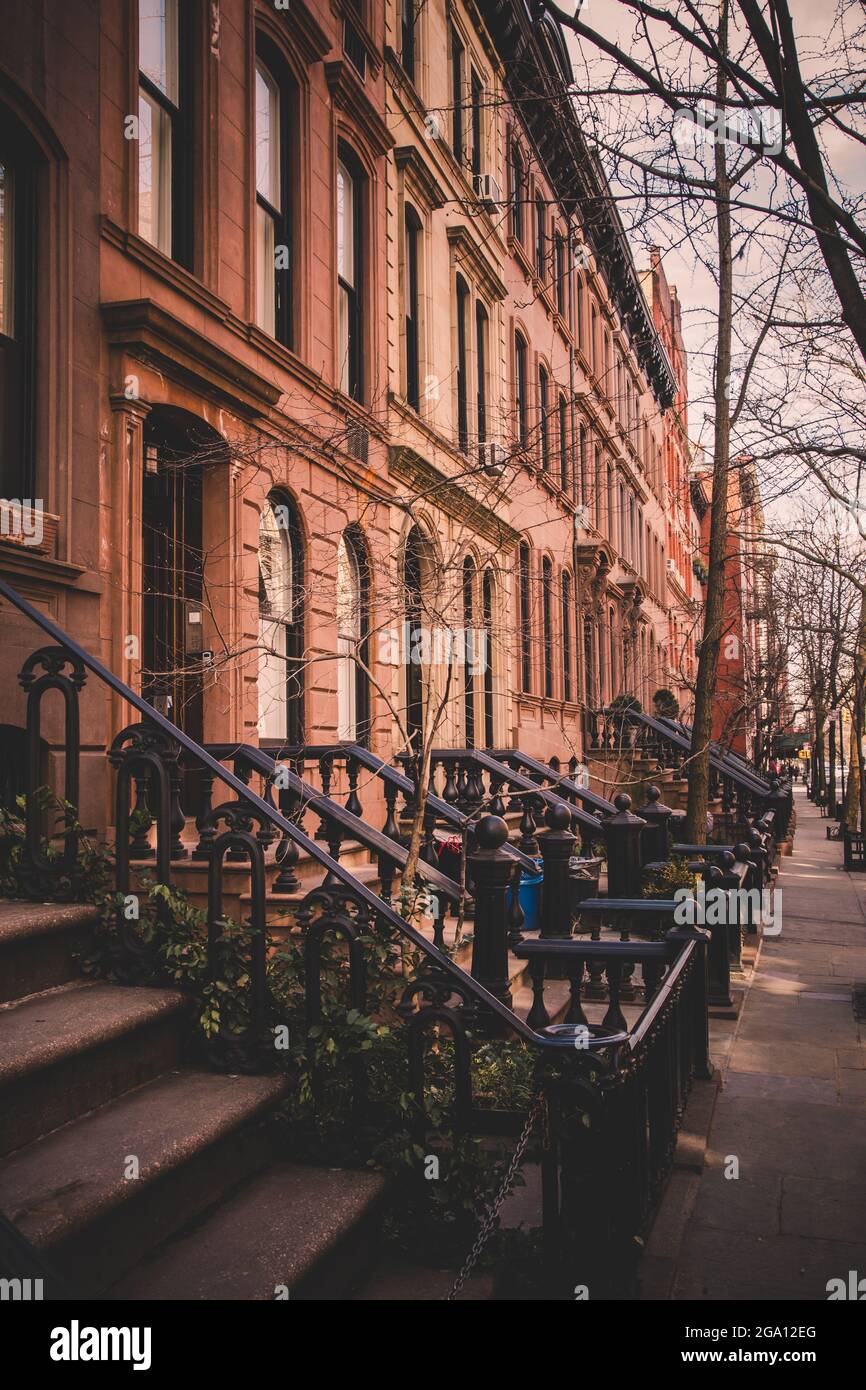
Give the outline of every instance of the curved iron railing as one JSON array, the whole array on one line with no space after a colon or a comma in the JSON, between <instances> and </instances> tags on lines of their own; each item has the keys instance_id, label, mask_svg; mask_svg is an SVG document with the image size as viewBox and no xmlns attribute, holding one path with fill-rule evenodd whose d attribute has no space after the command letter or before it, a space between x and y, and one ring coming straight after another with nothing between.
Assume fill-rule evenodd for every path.
<instances>
[{"instance_id":1,"label":"curved iron railing","mask_svg":"<svg viewBox=\"0 0 866 1390\"><path fill-rule=\"evenodd\" d=\"M706 1045L707 937L697 928L668 932L644 979L644 1001L632 1026L611 1030L606 1021L587 1030L570 1022L535 1028L510 1007L507 954L510 941L505 897L516 865L527 858L506 844L507 826L497 815L484 815L474 828L477 847L470 857L477 911L472 973L467 972L274 805L158 711L1 579L0 594L53 641L24 666L30 748L39 746L41 699L56 689L67 703L67 732L76 739L78 700L87 670L142 717L115 738L109 758L117 770L117 889L130 889L133 857L144 853L142 826L129 807L144 785L155 803L157 876L169 886L174 856L187 853L179 838L184 822L178 795L183 755L233 797L199 816L201 854L208 867L207 961L215 970L223 927L222 868L228 856L249 860L252 889L249 1024L239 1032L220 1034L209 1051L213 1064L229 1071L258 1069L275 1063L274 1038L267 1013L265 850L279 837L293 844L326 870L326 882L306 896L298 918L304 937L307 1022L321 1016L320 970L323 941L336 936L348 944L349 1001L360 1007L365 999L361 940L366 926L386 925L420 952L421 970L407 986L398 1009L406 1024L415 1122L421 1132L426 1123L424 1060L431 1030L452 1032L458 1124L503 1123L495 1113L486 1121L471 1108L471 1036L498 1035L520 1039L531 1047L550 1116L543 1153L545 1230L554 1230L584 1271L592 1268L597 1294L621 1284L622 1270L634 1253L633 1235L646 1223L649 1201L668 1166L689 1083L709 1069ZM537 958L547 953L606 970L610 989L641 960L639 945L632 941L569 941L565 926L559 939L526 943ZM555 793L517 775L517 781L547 804L549 832L542 837L545 860L566 865L575 840L567 826L576 820L601 823ZM145 947L118 911L118 955L132 978ZM28 844L43 843L33 780L28 787ZM80 749L76 740L66 751L68 789L74 791ZM513 782L515 773L480 753L477 766ZM591 1132L581 1124L579 1110L591 1104L597 1112ZM625 811L618 818L629 835L640 822ZM365 1079L359 1074L352 1104L363 1105ZM601 1216L593 1232L573 1214ZM546 913L555 914L557 899L551 878ZM53 862L36 857L35 869L49 874ZM326 816L335 814L333 805L320 805ZM255 750L245 749L242 757L252 762ZM270 774L271 759L259 766Z\"/></svg>"}]
</instances>

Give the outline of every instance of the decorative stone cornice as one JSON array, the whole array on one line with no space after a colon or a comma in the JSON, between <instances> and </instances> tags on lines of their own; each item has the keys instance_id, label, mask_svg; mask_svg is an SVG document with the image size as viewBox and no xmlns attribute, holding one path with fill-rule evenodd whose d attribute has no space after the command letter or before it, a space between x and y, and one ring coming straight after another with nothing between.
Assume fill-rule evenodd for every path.
<instances>
[{"instance_id":1,"label":"decorative stone cornice","mask_svg":"<svg viewBox=\"0 0 866 1390\"><path fill-rule=\"evenodd\" d=\"M279 386L240 362L236 356L216 345L204 332L200 332L149 299L108 302L101 306L109 343L114 347L127 349L144 361L150 362L171 379L191 384L212 398L227 403L247 417L261 416L279 403L281 393Z\"/></svg>"},{"instance_id":2,"label":"decorative stone cornice","mask_svg":"<svg viewBox=\"0 0 866 1390\"><path fill-rule=\"evenodd\" d=\"M471 275L484 289L490 300L501 301L507 297L507 286L491 266L476 244L468 227L464 224L448 226L446 235L455 255Z\"/></svg>"},{"instance_id":3,"label":"decorative stone cornice","mask_svg":"<svg viewBox=\"0 0 866 1390\"><path fill-rule=\"evenodd\" d=\"M500 550L513 549L519 542L521 534L484 502L473 496L468 488L452 480L414 450L405 445L389 446L389 470L392 481L402 481L414 489L434 507L455 519L467 523L475 534L481 535Z\"/></svg>"},{"instance_id":4,"label":"decorative stone cornice","mask_svg":"<svg viewBox=\"0 0 866 1390\"><path fill-rule=\"evenodd\" d=\"M409 175L420 192L428 211L443 207L447 197L416 145L398 147L393 151L397 169Z\"/></svg>"},{"instance_id":5,"label":"decorative stone cornice","mask_svg":"<svg viewBox=\"0 0 866 1390\"><path fill-rule=\"evenodd\" d=\"M367 93L353 66L344 58L324 64L327 84L335 105L353 119L359 129L365 136L372 152L377 157L382 156L394 146L395 140Z\"/></svg>"}]
</instances>

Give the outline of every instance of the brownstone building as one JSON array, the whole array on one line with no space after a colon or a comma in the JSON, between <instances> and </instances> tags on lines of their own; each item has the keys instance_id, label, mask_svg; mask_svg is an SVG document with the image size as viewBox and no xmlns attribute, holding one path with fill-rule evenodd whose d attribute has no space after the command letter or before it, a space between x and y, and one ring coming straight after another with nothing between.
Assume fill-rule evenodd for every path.
<instances>
[{"instance_id":1,"label":"brownstone building","mask_svg":"<svg viewBox=\"0 0 866 1390\"><path fill-rule=\"evenodd\" d=\"M667 671L678 632L669 628L665 410L686 392L643 294L621 224L565 94L572 75L560 34L519 7L428 4L417 14L392 0L291 0L290 7L242 0L132 0L114 5L21 6L0 47L0 169L2 173L2 496L37 504L40 538L0 535L0 573L198 740L316 745L359 739L389 759L420 731L424 711L445 685L438 743L520 746L537 755L583 755L583 711L629 689L647 701ZM84 699L84 822L109 824L108 789L87 760L128 721L129 709L91 684ZM14 674L35 640L29 626L3 611L4 764L14 785L24 705ZM409 653L425 620L472 643L473 661Z\"/></svg>"}]
</instances>

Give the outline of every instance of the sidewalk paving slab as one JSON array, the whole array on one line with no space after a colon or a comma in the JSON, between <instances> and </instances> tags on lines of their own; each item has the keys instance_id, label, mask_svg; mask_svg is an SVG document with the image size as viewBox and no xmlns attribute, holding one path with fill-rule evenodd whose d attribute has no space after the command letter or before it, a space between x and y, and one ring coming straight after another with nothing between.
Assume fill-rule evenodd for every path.
<instances>
[{"instance_id":1,"label":"sidewalk paving slab","mask_svg":"<svg viewBox=\"0 0 866 1390\"><path fill-rule=\"evenodd\" d=\"M646 1299L826 1300L828 1281L854 1269L866 1274L866 1024L856 1022L851 987L866 980L866 876L843 871L841 844L825 840L825 823L798 787L795 853L784 860L778 883L783 893L782 933L764 938L737 1022L710 1020L710 1050L722 1083L712 1113L702 1174L692 1173L692 1187L669 1190L648 1241L640 1295Z\"/></svg>"}]
</instances>

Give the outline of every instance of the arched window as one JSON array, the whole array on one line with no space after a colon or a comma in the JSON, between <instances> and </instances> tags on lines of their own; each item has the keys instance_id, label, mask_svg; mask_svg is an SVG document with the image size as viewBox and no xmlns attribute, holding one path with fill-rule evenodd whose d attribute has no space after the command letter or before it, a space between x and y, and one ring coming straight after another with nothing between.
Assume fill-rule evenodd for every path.
<instances>
[{"instance_id":1,"label":"arched window","mask_svg":"<svg viewBox=\"0 0 866 1390\"><path fill-rule=\"evenodd\" d=\"M291 346L291 298L290 147L291 84L285 65L271 44L259 38L255 80L256 246L256 321L261 328L286 346Z\"/></svg>"},{"instance_id":2,"label":"arched window","mask_svg":"<svg viewBox=\"0 0 866 1390\"><path fill-rule=\"evenodd\" d=\"M600 532L602 525L602 465L600 448L596 445L594 464L594 506L595 526Z\"/></svg>"},{"instance_id":3,"label":"arched window","mask_svg":"<svg viewBox=\"0 0 866 1390\"><path fill-rule=\"evenodd\" d=\"M139 72L138 131L138 229L140 236L190 270L192 266L192 182L191 61L190 6L181 5L180 0L140 0L138 27Z\"/></svg>"},{"instance_id":4,"label":"arched window","mask_svg":"<svg viewBox=\"0 0 866 1390\"><path fill-rule=\"evenodd\" d=\"M543 637L544 691L545 698L552 698L554 693L553 664L553 626L552 622L553 582L553 573L552 564L548 556L542 559L542 615Z\"/></svg>"},{"instance_id":5,"label":"arched window","mask_svg":"<svg viewBox=\"0 0 866 1390\"><path fill-rule=\"evenodd\" d=\"M290 746L300 746L303 742L303 673L300 660L303 652L304 607L303 598L303 553L299 521L294 506L279 493L271 493L259 518L259 620L260 624L259 709L259 734L262 739L278 740Z\"/></svg>"},{"instance_id":6,"label":"arched window","mask_svg":"<svg viewBox=\"0 0 866 1390\"><path fill-rule=\"evenodd\" d=\"M358 401L363 397L363 344L362 335L363 313L363 179L357 159L346 146L341 145L338 157L336 203L337 209L338 341L338 379L341 390Z\"/></svg>"},{"instance_id":7,"label":"arched window","mask_svg":"<svg viewBox=\"0 0 866 1390\"><path fill-rule=\"evenodd\" d=\"M483 657L484 676L483 681L484 716L484 734L485 746L488 750L493 748L495 744L494 711L493 621L494 609L494 583L493 574L490 569L485 569L482 582L482 612L484 648Z\"/></svg>"},{"instance_id":8,"label":"arched window","mask_svg":"<svg viewBox=\"0 0 866 1390\"><path fill-rule=\"evenodd\" d=\"M531 645L532 641L531 622L530 578L530 551L527 542L520 542L518 559L518 590L522 689L527 692L531 691Z\"/></svg>"},{"instance_id":9,"label":"arched window","mask_svg":"<svg viewBox=\"0 0 866 1390\"><path fill-rule=\"evenodd\" d=\"M543 365L539 369L539 425L541 466L546 473L549 469L550 465L549 416L550 403L549 398L549 374Z\"/></svg>"},{"instance_id":10,"label":"arched window","mask_svg":"<svg viewBox=\"0 0 866 1390\"><path fill-rule=\"evenodd\" d=\"M36 248L39 240L36 207L36 150L0 107L0 498L22 500L36 496L34 435L35 421Z\"/></svg>"},{"instance_id":11,"label":"arched window","mask_svg":"<svg viewBox=\"0 0 866 1390\"><path fill-rule=\"evenodd\" d=\"M617 675L618 671L616 626L614 609L610 607L608 614L609 641L610 653L610 695L613 699L616 694L625 692L617 692Z\"/></svg>"},{"instance_id":12,"label":"arched window","mask_svg":"<svg viewBox=\"0 0 866 1390\"><path fill-rule=\"evenodd\" d=\"M558 405L560 485L564 492L570 492L572 488L571 472L568 448L568 408L565 394L560 394Z\"/></svg>"},{"instance_id":13,"label":"arched window","mask_svg":"<svg viewBox=\"0 0 866 1390\"><path fill-rule=\"evenodd\" d=\"M463 631L464 695L464 725L465 747L475 747L475 676L476 666L475 637L475 591L476 571L472 557L466 556L463 562Z\"/></svg>"},{"instance_id":14,"label":"arched window","mask_svg":"<svg viewBox=\"0 0 866 1390\"><path fill-rule=\"evenodd\" d=\"M405 723L409 740L415 750L419 749L423 725L424 703L424 673L422 667L422 654L424 650L424 633L423 588L426 565L429 559L429 544L418 526L413 526L407 539L404 560L405 625L404 662L406 698L405 711Z\"/></svg>"},{"instance_id":15,"label":"arched window","mask_svg":"<svg viewBox=\"0 0 866 1390\"><path fill-rule=\"evenodd\" d=\"M513 141L511 147L511 229L512 235L516 241L522 243L524 238L524 218L523 205L525 175L523 158L518 143Z\"/></svg>"},{"instance_id":16,"label":"arched window","mask_svg":"<svg viewBox=\"0 0 866 1390\"><path fill-rule=\"evenodd\" d=\"M594 708L597 700L595 685L595 666L593 654L593 628L589 616L584 614L583 623L584 677L584 698L587 708Z\"/></svg>"},{"instance_id":17,"label":"arched window","mask_svg":"<svg viewBox=\"0 0 866 1390\"><path fill-rule=\"evenodd\" d=\"M337 668L338 740L359 743L366 742L369 723L369 680L364 668L368 663L367 643L369 630L368 599L368 581L366 555L356 537L349 532L340 537L337 553L336 609L338 663Z\"/></svg>"},{"instance_id":18,"label":"arched window","mask_svg":"<svg viewBox=\"0 0 866 1390\"><path fill-rule=\"evenodd\" d=\"M465 451L468 446L468 368L467 345L467 311L469 300L469 292L468 287L462 277L456 276L456 327L457 349L456 378L457 402L457 428L459 448Z\"/></svg>"},{"instance_id":19,"label":"arched window","mask_svg":"<svg viewBox=\"0 0 866 1390\"><path fill-rule=\"evenodd\" d=\"M572 661L572 588L571 575L567 570L562 573L562 648L563 670L563 699L569 703L573 698Z\"/></svg>"},{"instance_id":20,"label":"arched window","mask_svg":"<svg viewBox=\"0 0 866 1390\"><path fill-rule=\"evenodd\" d=\"M519 332L515 336L515 403L517 419L517 430L518 442L521 448L525 448L528 442L527 383L527 349L525 341Z\"/></svg>"},{"instance_id":21,"label":"arched window","mask_svg":"<svg viewBox=\"0 0 866 1390\"><path fill-rule=\"evenodd\" d=\"M420 352L419 248L421 233L421 224L415 210L407 203L404 215L404 243L405 249L404 268L406 362L406 398L409 405L417 411L420 407Z\"/></svg>"},{"instance_id":22,"label":"arched window","mask_svg":"<svg viewBox=\"0 0 866 1390\"><path fill-rule=\"evenodd\" d=\"M589 519L588 512L587 442L585 425L581 423L579 427L579 442L580 502L587 510L587 523Z\"/></svg>"}]
</instances>

